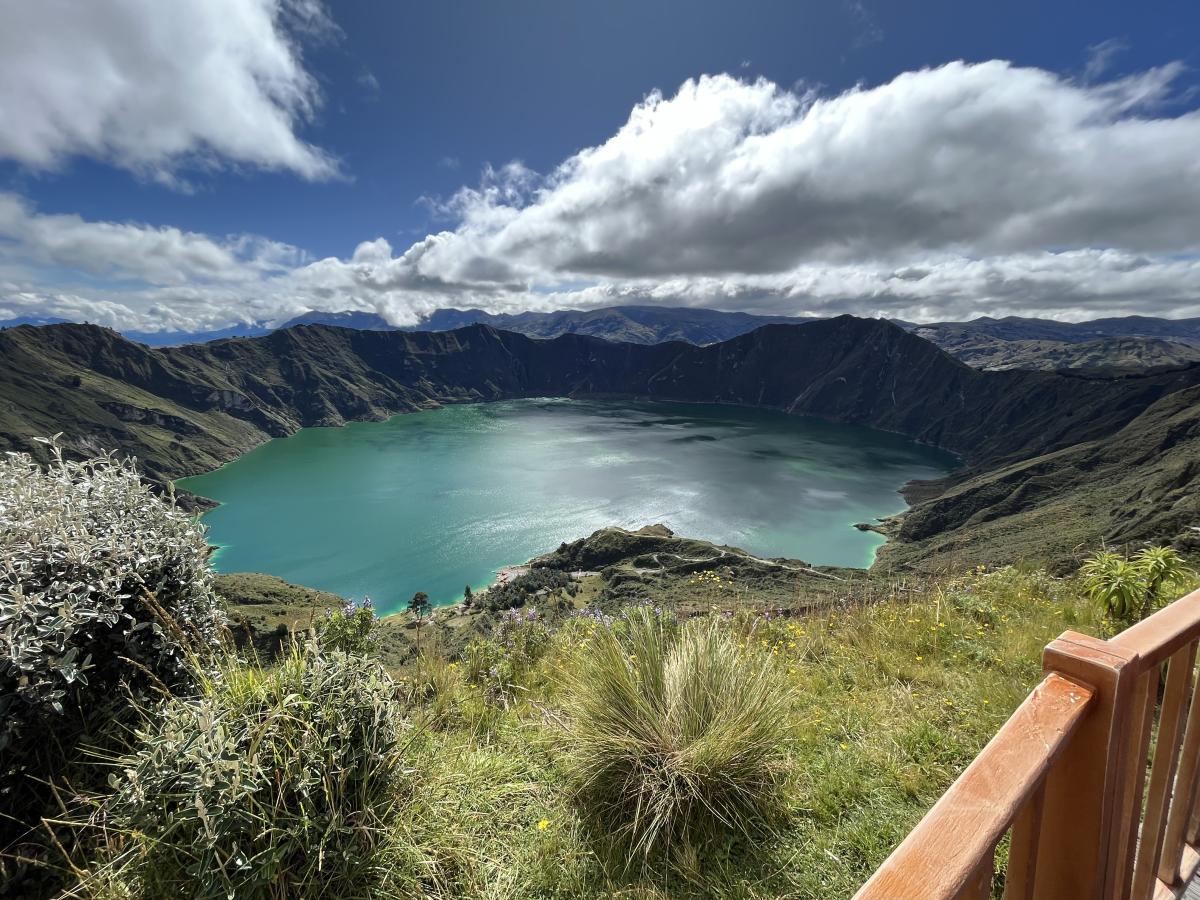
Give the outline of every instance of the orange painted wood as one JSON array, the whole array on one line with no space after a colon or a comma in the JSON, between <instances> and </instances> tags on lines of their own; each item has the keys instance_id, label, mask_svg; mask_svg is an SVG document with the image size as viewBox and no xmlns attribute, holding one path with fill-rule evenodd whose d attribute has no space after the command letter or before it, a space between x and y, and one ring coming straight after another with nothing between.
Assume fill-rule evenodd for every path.
<instances>
[{"instance_id":1,"label":"orange painted wood","mask_svg":"<svg viewBox=\"0 0 1200 900\"><path fill-rule=\"evenodd\" d=\"M1179 757L1178 771L1174 786L1160 862L1157 874L1159 879L1170 886L1183 881L1181 867L1187 827L1196 803L1197 787L1197 776L1200 772L1200 704L1197 700L1200 684L1192 689L1186 729Z\"/></svg>"},{"instance_id":2,"label":"orange painted wood","mask_svg":"<svg viewBox=\"0 0 1200 900\"><path fill-rule=\"evenodd\" d=\"M953 900L991 900L994 869L994 859L995 847L986 853L965 887L956 896Z\"/></svg>"},{"instance_id":3,"label":"orange painted wood","mask_svg":"<svg viewBox=\"0 0 1200 900\"><path fill-rule=\"evenodd\" d=\"M1034 896L1039 844L1042 830L1045 790L1044 783L1035 789L1031 797L1018 814L1012 826L1009 855L1005 881L1004 900L1031 900Z\"/></svg>"},{"instance_id":4,"label":"orange painted wood","mask_svg":"<svg viewBox=\"0 0 1200 900\"><path fill-rule=\"evenodd\" d=\"M1191 642L1178 649L1171 658L1168 670L1167 682L1160 716L1155 755L1134 872L1133 893L1134 898L1149 897L1153 893L1165 837L1167 809L1179 759L1181 737L1186 709L1186 700L1191 695L1192 676L1196 653L1196 643Z\"/></svg>"},{"instance_id":5,"label":"orange painted wood","mask_svg":"<svg viewBox=\"0 0 1200 900\"><path fill-rule=\"evenodd\" d=\"M1200 637L1200 589L1175 601L1144 620L1130 627L1110 640L1109 644L1135 651L1140 655L1148 666L1165 661L1185 645Z\"/></svg>"},{"instance_id":6,"label":"orange painted wood","mask_svg":"<svg viewBox=\"0 0 1200 900\"><path fill-rule=\"evenodd\" d=\"M1117 872L1116 889L1109 895L1117 900L1129 900L1132 888L1133 862L1135 857L1141 818L1148 750L1151 737L1159 680L1159 668L1154 664L1140 676L1134 703L1135 724L1131 732L1123 767L1122 809L1118 827L1115 867Z\"/></svg>"},{"instance_id":7,"label":"orange painted wood","mask_svg":"<svg viewBox=\"0 0 1200 900\"><path fill-rule=\"evenodd\" d=\"M1092 687L1094 695L1088 714L1048 775L1033 895L1040 898L1111 897L1118 874L1114 823L1119 821L1124 783L1122 763L1135 707L1134 700L1140 667L1137 653L1108 645L1104 640L1068 631L1045 648L1042 667Z\"/></svg>"},{"instance_id":8,"label":"orange painted wood","mask_svg":"<svg viewBox=\"0 0 1200 900\"><path fill-rule=\"evenodd\" d=\"M860 900L930 900L934 898L955 898L977 882L981 865L990 860L996 844L1017 816L1084 718L1094 695L1092 688L1054 673L1046 676L977 757L882 866L855 896Z\"/></svg>"}]
</instances>

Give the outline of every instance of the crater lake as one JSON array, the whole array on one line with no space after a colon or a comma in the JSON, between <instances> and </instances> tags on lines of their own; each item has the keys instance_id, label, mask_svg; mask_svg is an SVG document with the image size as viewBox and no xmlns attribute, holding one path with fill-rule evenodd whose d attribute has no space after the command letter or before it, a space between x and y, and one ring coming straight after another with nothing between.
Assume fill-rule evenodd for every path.
<instances>
[{"instance_id":1,"label":"crater lake","mask_svg":"<svg viewBox=\"0 0 1200 900\"><path fill-rule=\"evenodd\" d=\"M883 538L852 526L904 510L900 489L908 480L938 478L955 466L955 457L894 434L775 412L717 405L540 399L453 406L336 428L311 428L264 444L214 472L177 481L178 486L222 504L204 515L218 572L258 571L356 599L370 595L382 613L398 610L420 589L438 604L460 599L466 583L477 589L492 582L496 572L611 524L631 528L662 522L681 535L737 546L757 555L789 557L823 565L868 566Z\"/></svg>"}]
</instances>

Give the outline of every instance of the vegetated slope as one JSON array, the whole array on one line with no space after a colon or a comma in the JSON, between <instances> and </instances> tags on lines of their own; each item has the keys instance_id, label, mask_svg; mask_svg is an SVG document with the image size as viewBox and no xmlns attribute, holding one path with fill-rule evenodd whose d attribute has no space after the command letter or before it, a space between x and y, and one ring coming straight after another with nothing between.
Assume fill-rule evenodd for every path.
<instances>
[{"instance_id":1,"label":"vegetated slope","mask_svg":"<svg viewBox=\"0 0 1200 900\"><path fill-rule=\"evenodd\" d=\"M914 565L934 569L961 561L997 563L1020 559L1053 563L1072 558L1098 541L1117 545L1163 540L1187 549L1200 549L1200 536L1193 529L1200 521L1200 387L1195 386L1165 395L1114 434L992 470L950 478L951 487L942 494L909 510L897 523L896 541L883 548L882 564Z\"/></svg>"},{"instance_id":2,"label":"vegetated slope","mask_svg":"<svg viewBox=\"0 0 1200 900\"><path fill-rule=\"evenodd\" d=\"M480 325L442 333L365 331L315 326L296 327L264 336L153 350L95 326L24 327L0 332L0 437L9 448L29 449L32 437L62 431L80 453L114 446L139 456L151 477L167 479L210 469L268 438L292 433L300 427L376 419L444 403L538 396L616 396L766 407L896 431L962 454L974 473L1113 435L1165 396L1200 383L1200 366L1152 375L1105 378L1022 371L983 373L958 362L928 342L888 322L844 317L802 325L771 325L724 342L702 347L680 342L646 345L611 342L577 334L542 341ZM970 531L975 525L960 515L954 527Z\"/></svg>"},{"instance_id":3,"label":"vegetated slope","mask_svg":"<svg viewBox=\"0 0 1200 900\"><path fill-rule=\"evenodd\" d=\"M921 324L897 322L905 327L934 342L951 352L962 342L987 338L1008 342L1028 340L1085 343L1111 337L1136 337L1153 338L1200 345L1200 318L1174 319L1139 316L1116 317L1077 322L1068 322L1011 316L1002 318L980 317L966 322L945 322Z\"/></svg>"},{"instance_id":4,"label":"vegetated slope","mask_svg":"<svg viewBox=\"0 0 1200 900\"><path fill-rule=\"evenodd\" d=\"M987 370L1024 369L1051 371L1067 369L1114 373L1181 366L1200 362L1200 347L1177 341L1140 337L1115 337L1082 343L1040 340L1021 340L1009 341L983 336L967 339L947 350L957 358L974 367Z\"/></svg>"}]
</instances>

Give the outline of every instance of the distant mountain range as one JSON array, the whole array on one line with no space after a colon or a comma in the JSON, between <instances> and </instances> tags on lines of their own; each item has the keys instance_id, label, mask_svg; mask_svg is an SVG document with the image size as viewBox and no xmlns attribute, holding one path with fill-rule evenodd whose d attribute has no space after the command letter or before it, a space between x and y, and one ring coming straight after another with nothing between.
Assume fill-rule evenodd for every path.
<instances>
[{"instance_id":1,"label":"distant mountain range","mask_svg":"<svg viewBox=\"0 0 1200 900\"><path fill-rule=\"evenodd\" d=\"M661 343L676 340L701 345L724 341L767 324L796 323L812 320L804 317L771 316L693 308L624 306L598 309L494 314L478 309L438 309L414 326L395 326L377 313L358 311L327 312L313 311L285 321L277 329L284 329L299 325L325 325L373 331L446 331L476 324L482 324L539 338L551 338L566 334L584 334L609 340L645 344ZM186 343L199 343L219 337L257 337L275 330L262 324L235 326L226 333L207 332L190 335L178 333L153 334L125 332L126 336L152 346L171 346Z\"/></svg>"},{"instance_id":2,"label":"distant mountain range","mask_svg":"<svg viewBox=\"0 0 1200 900\"><path fill-rule=\"evenodd\" d=\"M815 320L809 317L771 316L684 307L620 306L590 310L563 310L551 312L527 312L516 314L489 314L480 310L437 310L416 328L441 331L473 324L487 324L499 329L514 331L538 338L553 338L565 334L582 334L614 341L647 344L682 341L700 346L725 341L769 324L798 324Z\"/></svg>"},{"instance_id":3,"label":"distant mountain range","mask_svg":"<svg viewBox=\"0 0 1200 900\"><path fill-rule=\"evenodd\" d=\"M480 324L445 332L388 332L314 325L275 331L265 336L155 349L94 325L16 326L0 333L0 449L40 450L32 438L63 431L67 448L82 455L113 447L136 456L149 476L163 481L211 469L266 440L308 426L376 419L447 403L541 396L606 396L731 404L774 409L890 430L961 454L965 466L947 480L912 487L913 508L886 528L891 536L880 563L927 567L1024 559L1060 562L1098 541L1174 540L1200 521L1200 366L1121 376L971 369L917 335L886 321L841 317L794 325L770 325L712 345L620 343L572 333L541 340Z\"/></svg>"},{"instance_id":4,"label":"distant mountain range","mask_svg":"<svg viewBox=\"0 0 1200 900\"><path fill-rule=\"evenodd\" d=\"M896 324L932 342L972 366L985 369L1084 370L1113 372L1184 365L1200 361L1200 319L1169 319L1135 316L1071 323L1029 318L979 318L971 321L918 324L896 320ZM249 323L211 332L124 332L125 336L152 346L173 346L236 337L255 337L299 325L326 325L372 331L446 331L478 323L547 340L564 334L581 334L616 341L646 344L682 341L701 346L725 341L768 324L801 324L817 320L809 317L770 316L683 307L621 306L598 309L494 314L479 310L438 309L416 326L397 327L377 313L357 311L304 313L274 328L264 323ZM0 327L22 324L52 324L62 320L25 318L0 323Z\"/></svg>"}]
</instances>

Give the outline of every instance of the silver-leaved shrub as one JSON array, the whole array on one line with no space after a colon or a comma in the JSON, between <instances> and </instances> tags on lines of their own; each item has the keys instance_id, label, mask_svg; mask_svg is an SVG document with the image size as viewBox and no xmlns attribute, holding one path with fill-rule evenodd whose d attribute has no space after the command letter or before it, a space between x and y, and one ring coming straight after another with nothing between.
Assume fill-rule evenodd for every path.
<instances>
[{"instance_id":1,"label":"silver-leaved shrub","mask_svg":"<svg viewBox=\"0 0 1200 900\"><path fill-rule=\"evenodd\" d=\"M7 454L0 462L0 731L0 795L0 801L33 744L61 739L89 716L148 690L176 689L192 681L194 657L216 643L223 621L214 591L204 534L187 514L152 493L139 477L133 463L106 454L80 463L66 460L50 440L50 464L43 468L28 454Z\"/></svg>"},{"instance_id":2,"label":"silver-leaved shrub","mask_svg":"<svg viewBox=\"0 0 1200 900\"><path fill-rule=\"evenodd\" d=\"M315 643L298 645L268 669L227 659L195 696L169 699L140 735L136 750L114 766L113 792L103 807L104 830L113 844L108 872L128 891L121 896L165 897L186 896L199 900L397 896L389 890L388 842L400 803L411 794L413 774L404 752L413 735L396 700L397 686L378 661L321 648Z\"/></svg>"}]
</instances>

